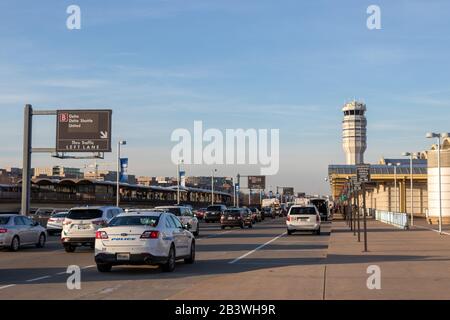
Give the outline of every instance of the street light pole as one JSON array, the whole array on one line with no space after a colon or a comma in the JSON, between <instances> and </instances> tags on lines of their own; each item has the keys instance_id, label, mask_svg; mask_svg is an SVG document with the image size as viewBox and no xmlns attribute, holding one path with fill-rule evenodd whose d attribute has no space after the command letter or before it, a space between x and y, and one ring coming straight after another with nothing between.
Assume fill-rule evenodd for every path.
<instances>
[{"instance_id":1,"label":"street light pole","mask_svg":"<svg viewBox=\"0 0 450 320\"><path fill-rule=\"evenodd\" d=\"M180 160L178 160L177 165L177 205L181 204L180 203Z\"/></svg>"},{"instance_id":2,"label":"street light pole","mask_svg":"<svg viewBox=\"0 0 450 320\"><path fill-rule=\"evenodd\" d=\"M121 145L126 145L126 141L124 140L120 140L119 142L118 140L117 159L117 164L116 183L117 181L116 190L116 205L118 208L120 201L120 153Z\"/></svg>"},{"instance_id":3,"label":"street light pole","mask_svg":"<svg viewBox=\"0 0 450 320\"><path fill-rule=\"evenodd\" d=\"M213 169L212 171L211 182L211 202L213 206L214 204L214 172L217 172L217 169Z\"/></svg>"},{"instance_id":4,"label":"street light pole","mask_svg":"<svg viewBox=\"0 0 450 320\"><path fill-rule=\"evenodd\" d=\"M415 154L411 152L405 152L404 151L403 156L409 156L410 158L410 199L411 215L410 213L411 226L415 225L414 224L414 209L413 190L413 157Z\"/></svg>"}]
</instances>

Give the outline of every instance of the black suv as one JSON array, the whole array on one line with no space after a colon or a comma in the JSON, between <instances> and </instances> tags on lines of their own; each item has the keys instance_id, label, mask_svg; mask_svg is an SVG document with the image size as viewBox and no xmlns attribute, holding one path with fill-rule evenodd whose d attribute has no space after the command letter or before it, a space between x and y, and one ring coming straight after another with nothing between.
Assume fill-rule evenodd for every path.
<instances>
[{"instance_id":1,"label":"black suv","mask_svg":"<svg viewBox=\"0 0 450 320\"><path fill-rule=\"evenodd\" d=\"M204 215L204 220L206 223L213 222L220 222L220 219L222 215L227 208L225 205L211 205L206 208L206 211Z\"/></svg>"},{"instance_id":2,"label":"black suv","mask_svg":"<svg viewBox=\"0 0 450 320\"><path fill-rule=\"evenodd\" d=\"M230 209L226 209L220 220L221 225L221 229L225 229L225 227L238 227L243 228L248 225L249 229L253 227L252 214L250 210L246 208L234 208Z\"/></svg>"}]
</instances>

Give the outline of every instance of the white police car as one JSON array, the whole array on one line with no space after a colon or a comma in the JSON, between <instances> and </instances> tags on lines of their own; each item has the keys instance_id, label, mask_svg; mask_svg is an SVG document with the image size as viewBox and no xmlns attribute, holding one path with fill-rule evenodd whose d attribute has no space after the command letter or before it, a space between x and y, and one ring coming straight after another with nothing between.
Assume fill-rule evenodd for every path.
<instances>
[{"instance_id":1,"label":"white police car","mask_svg":"<svg viewBox=\"0 0 450 320\"><path fill-rule=\"evenodd\" d=\"M174 270L176 260L184 259L185 263L193 264L195 260L195 239L193 235L180 221L176 216L169 212L155 211L133 211L125 213L119 214L110 221L107 227L99 229L96 233L95 248L95 259L98 271L103 272L111 271L113 265L161 265L164 271L170 272Z\"/></svg>"}]
</instances>

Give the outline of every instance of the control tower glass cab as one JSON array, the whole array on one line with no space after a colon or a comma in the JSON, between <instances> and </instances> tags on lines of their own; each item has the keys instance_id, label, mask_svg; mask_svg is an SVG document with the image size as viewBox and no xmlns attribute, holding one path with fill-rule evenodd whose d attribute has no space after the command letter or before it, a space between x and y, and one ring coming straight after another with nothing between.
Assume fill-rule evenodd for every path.
<instances>
[{"instance_id":1,"label":"control tower glass cab","mask_svg":"<svg viewBox=\"0 0 450 320\"><path fill-rule=\"evenodd\" d=\"M366 104L356 101L352 101L352 102L345 104L342 110L344 114L343 127L343 148L346 155L346 164L351 165L361 164L364 163L364 153L366 150L367 145L366 140L366 133L367 121L365 116L366 108Z\"/></svg>"}]
</instances>

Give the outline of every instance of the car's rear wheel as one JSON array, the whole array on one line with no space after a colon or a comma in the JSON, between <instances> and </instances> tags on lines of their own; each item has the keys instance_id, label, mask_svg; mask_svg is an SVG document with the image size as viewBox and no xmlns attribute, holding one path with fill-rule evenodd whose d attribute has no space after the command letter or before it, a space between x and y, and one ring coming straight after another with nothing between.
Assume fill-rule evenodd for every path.
<instances>
[{"instance_id":1,"label":"car's rear wheel","mask_svg":"<svg viewBox=\"0 0 450 320\"><path fill-rule=\"evenodd\" d=\"M175 249L172 244L170 249L167 262L164 264L162 266L163 271L168 272L172 272L174 271L176 262Z\"/></svg>"},{"instance_id":2,"label":"car's rear wheel","mask_svg":"<svg viewBox=\"0 0 450 320\"><path fill-rule=\"evenodd\" d=\"M195 243L196 242L192 241L191 246L190 257L185 259L184 258L185 263L189 264L193 264L195 261Z\"/></svg>"},{"instance_id":3,"label":"car's rear wheel","mask_svg":"<svg viewBox=\"0 0 450 320\"><path fill-rule=\"evenodd\" d=\"M287 234L290 235L292 235L293 231L289 230L287 230Z\"/></svg>"},{"instance_id":4,"label":"car's rear wheel","mask_svg":"<svg viewBox=\"0 0 450 320\"><path fill-rule=\"evenodd\" d=\"M319 228L320 229L316 230L315 234L317 235L321 235L321 229Z\"/></svg>"},{"instance_id":5,"label":"car's rear wheel","mask_svg":"<svg viewBox=\"0 0 450 320\"><path fill-rule=\"evenodd\" d=\"M241 223L240 228L243 229L244 229L245 226L244 223Z\"/></svg>"},{"instance_id":6,"label":"car's rear wheel","mask_svg":"<svg viewBox=\"0 0 450 320\"><path fill-rule=\"evenodd\" d=\"M221 226L221 229L224 230L225 228L225 226Z\"/></svg>"},{"instance_id":7,"label":"car's rear wheel","mask_svg":"<svg viewBox=\"0 0 450 320\"><path fill-rule=\"evenodd\" d=\"M43 233L41 233L39 237L37 244L36 242L36 247L39 248L43 248L45 246L46 238L45 234Z\"/></svg>"},{"instance_id":8,"label":"car's rear wheel","mask_svg":"<svg viewBox=\"0 0 450 320\"><path fill-rule=\"evenodd\" d=\"M110 264L97 264L97 270L100 272L110 272L112 269L112 265Z\"/></svg>"},{"instance_id":9,"label":"car's rear wheel","mask_svg":"<svg viewBox=\"0 0 450 320\"><path fill-rule=\"evenodd\" d=\"M71 245L67 244L69 245L64 245L64 247L65 251L69 253L73 253L76 249L76 246Z\"/></svg>"},{"instance_id":10,"label":"car's rear wheel","mask_svg":"<svg viewBox=\"0 0 450 320\"><path fill-rule=\"evenodd\" d=\"M253 226L251 222L248 227L249 228L253 228Z\"/></svg>"},{"instance_id":11,"label":"car's rear wheel","mask_svg":"<svg viewBox=\"0 0 450 320\"><path fill-rule=\"evenodd\" d=\"M14 236L11 242L10 249L10 251L17 252L19 250L20 246L20 240L18 236Z\"/></svg>"}]
</instances>

